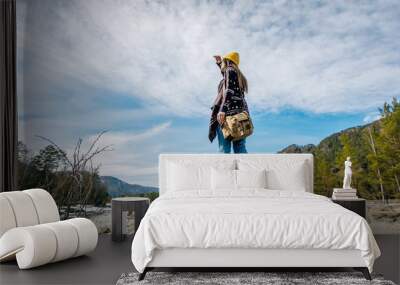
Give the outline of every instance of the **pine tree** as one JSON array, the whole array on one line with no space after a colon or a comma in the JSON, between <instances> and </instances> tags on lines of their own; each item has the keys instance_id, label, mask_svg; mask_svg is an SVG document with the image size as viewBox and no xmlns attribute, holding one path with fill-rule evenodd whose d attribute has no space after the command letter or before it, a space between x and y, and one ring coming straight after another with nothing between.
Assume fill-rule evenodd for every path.
<instances>
[{"instance_id":1,"label":"pine tree","mask_svg":"<svg viewBox=\"0 0 400 285\"><path fill-rule=\"evenodd\" d=\"M385 161L380 158L382 158L379 151L378 152L377 142L379 139L379 133L374 126L368 126L366 129L365 137L370 147L369 153L367 156L369 163L370 168L375 175L377 179L377 183L379 184L379 188L382 201L386 200L385 199L385 191L383 175L384 163Z\"/></svg>"},{"instance_id":2,"label":"pine tree","mask_svg":"<svg viewBox=\"0 0 400 285\"><path fill-rule=\"evenodd\" d=\"M314 193L327 196L331 196L331 191L335 183L335 177L332 175L331 168L328 161L322 151L318 149L315 151L314 156Z\"/></svg>"},{"instance_id":3,"label":"pine tree","mask_svg":"<svg viewBox=\"0 0 400 285\"><path fill-rule=\"evenodd\" d=\"M382 118L381 123L381 127L377 143L379 150L380 150L379 157L380 162L384 165L387 182L391 196L400 196L400 125L400 103L395 97L391 104L385 104L383 109L381 111Z\"/></svg>"}]
</instances>

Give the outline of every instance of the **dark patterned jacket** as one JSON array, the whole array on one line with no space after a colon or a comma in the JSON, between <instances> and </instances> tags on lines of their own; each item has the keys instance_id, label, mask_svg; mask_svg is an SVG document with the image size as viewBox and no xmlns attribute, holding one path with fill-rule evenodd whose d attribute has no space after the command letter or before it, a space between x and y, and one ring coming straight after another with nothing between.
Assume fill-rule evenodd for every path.
<instances>
[{"instance_id":1,"label":"dark patterned jacket","mask_svg":"<svg viewBox=\"0 0 400 285\"><path fill-rule=\"evenodd\" d=\"M211 143L216 137L216 129L218 126L217 116L218 112L225 112L226 115L234 115L243 111L249 112L248 109L243 90L242 92L239 87L238 76L234 68L228 67L225 72L224 77L220 82L218 86L218 93L213 105L212 110L209 126L209 131L208 136Z\"/></svg>"},{"instance_id":2,"label":"dark patterned jacket","mask_svg":"<svg viewBox=\"0 0 400 285\"><path fill-rule=\"evenodd\" d=\"M227 67L225 71L224 78L225 83L222 101L219 111L224 113L228 116L234 115L245 111L249 112L244 93L239 87L238 75L236 71L233 67Z\"/></svg>"}]
</instances>

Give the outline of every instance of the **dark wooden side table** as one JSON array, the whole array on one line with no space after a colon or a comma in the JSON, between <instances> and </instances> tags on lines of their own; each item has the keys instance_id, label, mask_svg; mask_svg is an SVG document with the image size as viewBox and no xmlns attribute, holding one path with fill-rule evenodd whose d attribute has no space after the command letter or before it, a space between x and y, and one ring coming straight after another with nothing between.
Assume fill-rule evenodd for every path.
<instances>
[{"instance_id":1,"label":"dark wooden side table","mask_svg":"<svg viewBox=\"0 0 400 285\"><path fill-rule=\"evenodd\" d=\"M112 241L121 241L125 239L127 234L125 229L127 227L126 220L128 215L133 212L134 217L135 233L139 226L139 225L147 210L151 201L147 198L141 197L121 197L117 198L112 198Z\"/></svg>"},{"instance_id":2,"label":"dark wooden side table","mask_svg":"<svg viewBox=\"0 0 400 285\"><path fill-rule=\"evenodd\" d=\"M366 200L361 198L356 198L358 199L349 199L345 200L345 199L342 200L332 199L333 202L338 204L347 209L352 211L356 213L364 218L366 218Z\"/></svg>"}]
</instances>

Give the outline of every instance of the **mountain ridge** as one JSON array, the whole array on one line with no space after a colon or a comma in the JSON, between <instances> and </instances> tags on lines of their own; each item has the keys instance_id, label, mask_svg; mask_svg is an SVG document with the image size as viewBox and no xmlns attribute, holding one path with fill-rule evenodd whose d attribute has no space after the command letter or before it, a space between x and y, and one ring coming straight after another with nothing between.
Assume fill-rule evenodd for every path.
<instances>
[{"instance_id":1,"label":"mountain ridge","mask_svg":"<svg viewBox=\"0 0 400 285\"><path fill-rule=\"evenodd\" d=\"M318 149L323 150L321 151L327 152L331 151L334 146L340 145L339 137L344 133L348 133L357 132L366 128L370 126L378 124L380 120L375 121L364 125L360 125L344 129L329 135L321 140L318 144L308 144L304 145L292 144L278 151L278 153L314 153Z\"/></svg>"},{"instance_id":2,"label":"mountain ridge","mask_svg":"<svg viewBox=\"0 0 400 285\"><path fill-rule=\"evenodd\" d=\"M101 176L100 178L103 183L106 186L108 194L112 197L128 196L135 195L144 194L153 192L157 192L159 191L157 187L138 185L140 184L131 184L124 181L116 177L112 176Z\"/></svg>"}]
</instances>

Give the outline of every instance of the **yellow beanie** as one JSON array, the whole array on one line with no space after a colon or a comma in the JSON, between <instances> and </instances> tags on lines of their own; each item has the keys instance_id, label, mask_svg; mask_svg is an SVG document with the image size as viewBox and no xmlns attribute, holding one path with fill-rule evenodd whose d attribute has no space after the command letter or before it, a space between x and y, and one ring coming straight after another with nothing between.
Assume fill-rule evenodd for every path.
<instances>
[{"instance_id":1,"label":"yellow beanie","mask_svg":"<svg viewBox=\"0 0 400 285\"><path fill-rule=\"evenodd\" d=\"M231 52L229 53L224 56L223 55L223 59L227 59L233 62L238 66L239 64L239 53L235 52Z\"/></svg>"}]
</instances>

